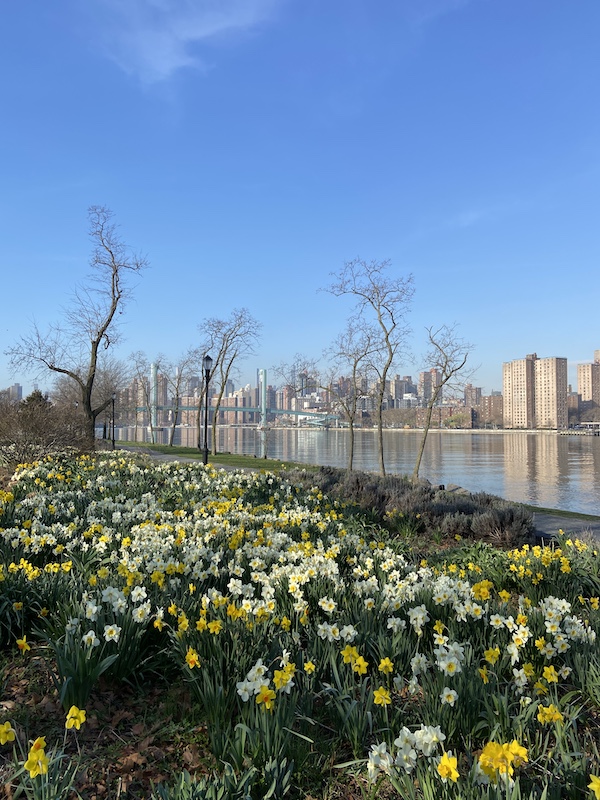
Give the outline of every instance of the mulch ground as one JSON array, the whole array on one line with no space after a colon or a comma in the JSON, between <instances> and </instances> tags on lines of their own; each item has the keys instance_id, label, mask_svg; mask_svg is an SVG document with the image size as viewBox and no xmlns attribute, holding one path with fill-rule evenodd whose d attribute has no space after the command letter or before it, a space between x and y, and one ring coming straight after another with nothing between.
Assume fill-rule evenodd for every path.
<instances>
[{"instance_id":1,"label":"mulch ground","mask_svg":"<svg viewBox=\"0 0 600 800\"><path fill-rule=\"evenodd\" d=\"M2 698L0 702L0 723L11 720L26 757L30 742L39 736L45 736L48 757L54 744L61 746L66 736L65 753L72 759L81 759L75 786L86 800L113 798L149 798L152 784L171 779L183 770L200 774L210 772L215 765L206 745L206 727L202 724L193 725L194 711L186 685L136 687L120 686L118 690L101 682L91 697L86 709L87 719L78 732L73 729L65 731L65 713L58 702L58 696L43 659L34 655L30 658L20 656L4 666ZM10 785L10 776L14 769L10 744L0 748L0 797L12 799L16 787Z\"/></svg>"}]
</instances>

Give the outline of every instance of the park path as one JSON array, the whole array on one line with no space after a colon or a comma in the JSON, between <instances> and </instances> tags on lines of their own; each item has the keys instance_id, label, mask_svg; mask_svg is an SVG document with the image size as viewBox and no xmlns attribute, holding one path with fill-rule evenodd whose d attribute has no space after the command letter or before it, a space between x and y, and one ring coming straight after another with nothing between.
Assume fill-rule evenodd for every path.
<instances>
[{"instance_id":1,"label":"park path","mask_svg":"<svg viewBox=\"0 0 600 800\"><path fill-rule=\"evenodd\" d=\"M575 537L584 538L592 537L600 542L600 517L590 519L575 517L567 517L543 511L535 511L534 515L534 531L537 537L544 539L550 539L557 535L560 530ZM174 461L191 462L199 460L180 456L174 456L153 451L151 447L143 448L123 447L122 449L141 451L159 461ZM229 468L222 465L215 465L219 469L234 469L233 467Z\"/></svg>"}]
</instances>

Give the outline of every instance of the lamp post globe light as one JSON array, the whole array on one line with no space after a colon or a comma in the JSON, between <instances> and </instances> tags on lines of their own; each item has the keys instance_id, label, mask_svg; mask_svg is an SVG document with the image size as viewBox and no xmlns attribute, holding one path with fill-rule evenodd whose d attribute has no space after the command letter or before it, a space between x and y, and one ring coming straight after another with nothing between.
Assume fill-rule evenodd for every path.
<instances>
[{"instance_id":1,"label":"lamp post globe light","mask_svg":"<svg viewBox=\"0 0 600 800\"><path fill-rule=\"evenodd\" d=\"M203 359L204 378L205 386L205 405L204 428L204 442L203 463L205 466L208 462L208 427L209 405L209 383L213 360L207 353Z\"/></svg>"}]
</instances>

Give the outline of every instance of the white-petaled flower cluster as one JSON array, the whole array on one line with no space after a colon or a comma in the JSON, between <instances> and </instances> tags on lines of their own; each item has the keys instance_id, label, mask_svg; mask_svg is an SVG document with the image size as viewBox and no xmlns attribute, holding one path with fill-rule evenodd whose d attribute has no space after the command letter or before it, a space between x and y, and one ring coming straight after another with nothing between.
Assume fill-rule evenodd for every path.
<instances>
[{"instance_id":1,"label":"white-petaled flower cluster","mask_svg":"<svg viewBox=\"0 0 600 800\"><path fill-rule=\"evenodd\" d=\"M415 769L419 756L432 760L437 754L438 748L447 738L438 726L430 726L423 725L412 733L407 727L403 727L400 733L393 743L394 749L389 753L386 743L373 744L369 753L367 768L369 779L374 782L381 771L388 774L395 768L400 769L406 773L410 773Z\"/></svg>"}]
</instances>

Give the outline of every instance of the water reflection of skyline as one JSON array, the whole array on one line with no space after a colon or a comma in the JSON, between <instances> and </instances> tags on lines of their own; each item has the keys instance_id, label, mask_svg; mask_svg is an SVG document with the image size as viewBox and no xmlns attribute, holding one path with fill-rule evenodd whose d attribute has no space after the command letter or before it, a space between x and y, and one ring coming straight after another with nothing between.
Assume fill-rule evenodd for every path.
<instances>
[{"instance_id":1,"label":"water reflection of skyline","mask_svg":"<svg viewBox=\"0 0 600 800\"><path fill-rule=\"evenodd\" d=\"M456 484L474 492L483 491L513 500L540 506L600 515L600 437L559 435L555 433L500 432L496 433L457 433L431 431L428 437L420 474L435 484ZM349 435L345 429L318 430L302 428L282 428L267 431L267 453L270 458L312 464L347 467ZM422 432L389 430L384 432L386 471L390 474L412 474ZM261 457L262 453L261 433L254 428L236 427L219 427L218 432L218 451ZM374 430L358 430L356 434L354 466L357 470L378 471L377 436ZM196 446L197 429L189 428L184 438L190 446Z\"/></svg>"}]
</instances>

